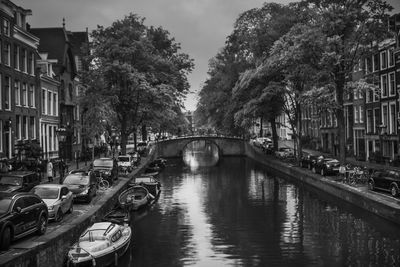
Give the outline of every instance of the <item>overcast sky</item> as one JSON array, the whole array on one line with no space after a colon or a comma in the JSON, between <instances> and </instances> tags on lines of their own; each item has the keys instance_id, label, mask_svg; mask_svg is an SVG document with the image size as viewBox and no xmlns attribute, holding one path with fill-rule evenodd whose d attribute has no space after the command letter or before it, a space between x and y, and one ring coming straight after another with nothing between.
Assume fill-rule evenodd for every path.
<instances>
[{"instance_id":1,"label":"overcast sky","mask_svg":"<svg viewBox=\"0 0 400 267\"><path fill-rule=\"evenodd\" d=\"M189 77L189 81L191 85L191 91L185 104L187 110L195 110L197 101L197 93L201 88L201 84L207 79L208 62L210 58L214 57L223 46L226 38L233 31L233 24L240 13L252 8L261 7L263 2L275 2L287 4L294 1L286 0L267 1L263 0L67 0L11 0L16 4L24 8L32 10L32 15L27 19L33 28L40 27L61 27L63 17L66 21L66 29L73 31L84 31L87 27L89 32L99 25L107 27L115 21L123 18L130 13L134 13L146 18L145 25L161 26L170 32L171 36L175 38L177 42L181 43L182 51L190 55L195 61L195 69ZM389 0L391 4L396 7L396 11L400 13L400 0Z\"/></svg>"}]
</instances>

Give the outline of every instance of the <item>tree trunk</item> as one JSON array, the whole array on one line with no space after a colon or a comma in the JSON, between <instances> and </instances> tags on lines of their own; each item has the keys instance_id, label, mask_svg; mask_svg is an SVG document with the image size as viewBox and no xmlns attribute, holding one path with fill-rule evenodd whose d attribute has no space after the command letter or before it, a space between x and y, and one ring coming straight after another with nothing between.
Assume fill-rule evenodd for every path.
<instances>
[{"instance_id":1,"label":"tree trunk","mask_svg":"<svg viewBox=\"0 0 400 267\"><path fill-rule=\"evenodd\" d=\"M278 148L278 136L276 127L275 118L271 118L269 122L270 122L271 126L273 140L273 144L274 150L275 152Z\"/></svg>"},{"instance_id":2,"label":"tree trunk","mask_svg":"<svg viewBox=\"0 0 400 267\"><path fill-rule=\"evenodd\" d=\"M147 141L147 132L146 125L144 124L142 124L141 132L142 136L142 141Z\"/></svg>"},{"instance_id":3,"label":"tree trunk","mask_svg":"<svg viewBox=\"0 0 400 267\"><path fill-rule=\"evenodd\" d=\"M126 130L127 128L127 120L123 120L122 122L121 120L121 145L120 143L121 149L121 153L122 155L126 155L126 148L128 135Z\"/></svg>"},{"instance_id":4,"label":"tree trunk","mask_svg":"<svg viewBox=\"0 0 400 267\"><path fill-rule=\"evenodd\" d=\"M338 72L336 77L337 77L335 81L336 85L336 96L338 108L336 110L336 114L338 125L339 148L339 160L341 164L344 164L346 160L345 141L346 143L345 136L345 122L343 104L343 97L345 78L344 72Z\"/></svg>"}]
</instances>

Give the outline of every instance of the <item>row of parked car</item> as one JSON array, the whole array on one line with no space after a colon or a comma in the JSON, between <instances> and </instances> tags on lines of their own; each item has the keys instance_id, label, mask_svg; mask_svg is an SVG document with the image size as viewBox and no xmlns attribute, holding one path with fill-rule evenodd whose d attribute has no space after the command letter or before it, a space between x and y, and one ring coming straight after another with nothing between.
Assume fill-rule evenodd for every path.
<instances>
[{"instance_id":1,"label":"row of parked car","mask_svg":"<svg viewBox=\"0 0 400 267\"><path fill-rule=\"evenodd\" d=\"M99 178L107 180L110 186L117 180L121 170L131 172L140 162L140 156L137 152L126 155L120 155L118 159L108 158L103 158L95 159L91 164L89 170L76 170L69 172L67 176L63 179L62 184L55 184L51 183L41 184L41 177L38 173L27 171L15 171L2 174L0 178L0 250L7 250L13 241L35 232L41 235L45 233L48 221L61 221L66 213L72 213L75 202L79 202L90 203L97 194L99 187Z\"/></svg>"},{"instance_id":2,"label":"row of parked car","mask_svg":"<svg viewBox=\"0 0 400 267\"><path fill-rule=\"evenodd\" d=\"M368 189L372 191L381 191L390 193L394 197L400 197L400 169L390 168L385 167L387 166L382 166L382 168L362 168L364 171L368 172ZM300 163L302 167L310 169L313 173L318 173L324 176L327 175L336 175L339 173L340 163L337 159L320 155L308 154L302 158ZM360 166L355 166L347 165L345 168L346 172L354 172L355 168L361 169Z\"/></svg>"}]
</instances>

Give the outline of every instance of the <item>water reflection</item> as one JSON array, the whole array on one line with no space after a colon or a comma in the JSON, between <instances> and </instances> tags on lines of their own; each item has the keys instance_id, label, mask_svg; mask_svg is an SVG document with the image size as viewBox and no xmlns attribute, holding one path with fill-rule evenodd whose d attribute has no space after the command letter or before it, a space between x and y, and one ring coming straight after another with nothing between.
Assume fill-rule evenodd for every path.
<instances>
[{"instance_id":1,"label":"water reflection","mask_svg":"<svg viewBox=\"0 0 400 267\"><path fill-rule=\"evenodd\" d=\"M158 203L134 224L134 241L129 254L124 257L122 266L399 266L400 242L399 227L323 194L290 183L286 180L272 175L261 166L244 158L232 158L220 158L218 165L206 168L199 168L194 171L178 161L168 166L160 178L163 190Z\"/></svg>"},{"instance_id":2,"label":"water reflection","mask_svg":"<svg viewBox=\"0 0 400 267\"><path fill-rule=\"evenodd\" d=\"M213 142L205 140L197 140L199 141L194 141L188 144L183 151L183 160L187 166L188 166L194 171L201 167L209 166L213 166L217 164L219 160L219 155L218 148Z\"/></svg>"}]
</instances>

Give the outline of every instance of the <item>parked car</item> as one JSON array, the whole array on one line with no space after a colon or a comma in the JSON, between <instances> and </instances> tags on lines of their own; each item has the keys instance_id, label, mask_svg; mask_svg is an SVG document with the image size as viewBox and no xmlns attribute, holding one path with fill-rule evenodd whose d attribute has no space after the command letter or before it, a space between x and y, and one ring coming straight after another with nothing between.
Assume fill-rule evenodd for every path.
<instances>
[{"instance_id":1,"label":"parked car","mask_svg":"<svg viewBox=\"0 0 400 267\"><path fill-rule=\"evenodd\" d=\"M371 190L376 190L376 189L388 192L394 197L398 197L400 193L400 171L387 169L385 170L376 170L376 171L372 173L371 177L368 182L368 188Z\"/></svg>"},{"instance_id":2,"label":"parked car","mask_svg":"<svg viewBox=\"0 0 400 267\"><path fill-rule=\"evenodd\" d=\"M281 147L276 151L275 152L275 156L279 158L283 158L292 157L294 156L294 152L293 149L292 149L288 147Z\"/></svg>"},{"instance_id":3,"label":"parked car","mask_svg":"<svg viewBox=\"0 0 400 267\"><path fill-rule=\"evenodd\" d=\"M65 178L63 182L63 185L67 186L69 190L73 193L74 201L85 201L88 203L90 203L93 197L97 195L98 182L97 178L93 172L91 171L80 170L76 170L69 173Z\"/></svg>"},{"instance_id":4,"label":"parked car","mask_svg":"<svg viewBox=\"0 0 400 267\"><path fill-rule=\"evenodd\" d=\"M66 185L54 184L42 184L34 187L31 192L37 195L47 204L48 210L49 220L61 221L65 213L72 213L73 209L73 194Z\"/></svg>"},{"instance_id":5,"label":"parked car","mask_svg":"<svg viewBox=\"0 0 400 267\"><path fill-rule=\"evenodd\" d=\"M40 177L38 173L27 171L12 171L14 172L10 172L2 174L0 178L0 192L6 192L10 193L15 192L28 192L35 186L39 184L40 184Z\"/></svg>"},{"instance_id":6,"label":"parked car","mask_svg":"<svg viewBox=\"0 0 400 267\"><path fill-rule=\"evenodd\" d=\"M23 237L36 232L37 234L42 235L46 232L48 219L48 209L44 201L34 194L26 192L21 193L0 193L0 250L7 250L12 242Z\"/></svg>"},{"instance_id":7,"label":"parked car","mask_svg":"<svg viewBox=\"0 0 400 267\"><path fill-rule=\"evenodd\" d=\"M118 160L117 163L119 170L125 173L126 171L128 172L132 172L134 165L133 161L133 157L132 156L128 154L129 155L122 155L118 156Z\"/></svg>"},{"instance_id":8,"label":"parked car","mask_svg":"<svg viewBox=\"0 0 400 267\"><path fill-rule=\"evenodd\" d=\"M306 154L308 155L304 155L301 160L301 167L308 168L310 171L312 168L315 164L320 156L321 155L311 154Z\"/></svg>"},{"instance_id":9,"label":"parked car","mask_svg":"<svg viewBox=\"0 0 400 267\"><path fill-rule=\"evenodd\" d=\"M337 160L333 158L329 158L319 157L317 161L312 168L312 169L314 173L318 173L324 176L334 174L338 174L339 172L340 162Z\"/></svg>"},{"instance_id":10,"label":"parked car","mask_svg":"<svg viewBox=\"0 0 400 267\"><path fill-rule=\"evenodd\" d=\"M111 158L102 158L98 159L95 159L92 164L92 169L95 174L96 178L102 176L102 178L108 181L110 186L113 184L114 180L118 179L118 165L116 160Z\"/></svg>"},{"instance_id":11,"label":"parked car","mask_svg":"<svg viewBox=\"0 0 400 267\"><path fill-rule=\"evenodd\" d=\"M266 137L258 137L254 139L253 140L253 145L257 147L262 148L264 144L272 143L272 140L270 138Z\"/></svg>"}]
</instances>

